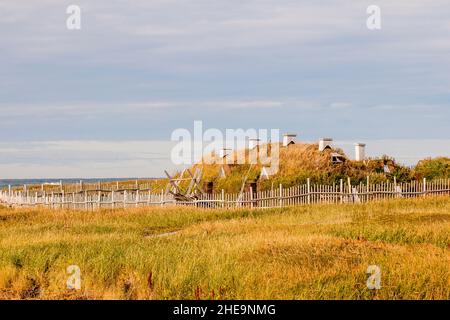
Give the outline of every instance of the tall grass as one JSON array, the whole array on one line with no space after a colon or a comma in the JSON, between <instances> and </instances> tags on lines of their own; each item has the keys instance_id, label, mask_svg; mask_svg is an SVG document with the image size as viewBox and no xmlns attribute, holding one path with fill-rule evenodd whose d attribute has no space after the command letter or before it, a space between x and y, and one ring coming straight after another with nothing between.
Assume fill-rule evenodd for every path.
<instances>
[{"instance_id":1,"label":"tall grass","mask_svg":"<svg viewBox=\"0 0 450 320\"><path fill-rule=\"evenodd\" d=\"M399 164L392 158L386 157L367 159L363 161L353 161L349 160L338 164L333 164L331 160L332 153L337 152L344 156L344 152L340 149L319 151L317 144L298 143L287 147L279 147L279 171L267 180L260 178L262 163L252 165L246 164L235 165L231 164L226 166L226 178L220 178L219 173L223 160L214 156L204 158L216 161L210 161L210 165L202 164L197 166L202 168L204 173L203 180L214 182L214 190L219 193L222 188L227 192L240 192L243 178L248 173L248 181L258 182L258 190L268 190L281 184L285 187L295 186L301 184L305 184L308 178L314 183L331 185L338 182L342 179L350 178L353 184L365 183L368 177L372 183L379 183L393 180L394 175L398 182L406 182L413 179L412 171L408 168ZM234 153L234 159L257 159L257 149L251 150L239 150ZM384 171L385 164L389 168L390 174ZM265 145L263 149L266 153L267 148ZM244 153L247 157L242 156Z\"/></svg>"},{"instance_id":2,"label":"tall grass","mask_svg":"<svg viewBox=\"0 0 450 320\"><path fill-rule=\"evenodd\" d=\"M186 208L144 208L90 212L61 210L0 208L0 298L47 299L261 299L450 299L450 201L447 197L426 199L396 200L358 205L320 205L268 210L206 210ZM66 289L67 274L65 269L70 265L77 265L81 268L82 286L80 291ZM368 265L378 265L381 269L382 289L370 291L366 286Z\"/></svg>"}]
</instances>

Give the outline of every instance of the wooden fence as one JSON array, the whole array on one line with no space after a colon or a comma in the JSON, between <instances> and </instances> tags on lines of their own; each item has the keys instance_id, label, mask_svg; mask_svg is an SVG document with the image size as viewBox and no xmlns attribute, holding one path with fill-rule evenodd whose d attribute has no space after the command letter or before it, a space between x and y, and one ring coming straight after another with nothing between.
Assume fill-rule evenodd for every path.
<instances>
[{"instance_id":1,"label":"wooden fence","mask_svg":"<svg viewBox=\"0 0 450 320\"><path fill-rule=\"evenodd\" d=\"M251 189L243 194L222 192L218 193L198 195L198 199L191 202L184 202L176 201L172 195L162 192L156 193L142 185L137 184L127 189L120 189L112 187L106 188L96 185L88 186L60 185L58 190L50 191L24 187L21 191L10 188L0 191L0 202L14 206L44 206L52 208L65 208L90 210L102 208L121 208L145 206L168 206L179 205L209 208L236 208L240 207L253 208L270 208L323 203L364 203L377 200L393 198L407 198L427 196L450 195L450 179L427 181L412 181L408 183L400 183L392 182L377 184L367 184L352 185L349 179L334 185L319 185L311 184L309 178L307 184L286 188L281 185L271 190L255 192Z\"/></svg>"}]
</instances>

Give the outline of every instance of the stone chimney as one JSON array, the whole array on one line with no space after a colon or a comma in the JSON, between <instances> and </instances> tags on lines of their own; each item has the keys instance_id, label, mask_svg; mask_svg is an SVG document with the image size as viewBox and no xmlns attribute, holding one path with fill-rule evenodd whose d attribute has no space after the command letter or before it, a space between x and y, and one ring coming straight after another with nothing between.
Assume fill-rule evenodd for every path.
<instances>
[{"instance_id":1,"label":"stone chimney","mask_svg":"<svg viewBox=\"0 0 450 320\"><path fill-rule=\"evenodd\" d=\"M355 148L355 160L357 161L361 161L365 159L365 148L366 144L362 143L356 143L354 144Z\"/></svg>"},{"instance_id":2,"label":"stone chimney","mask_svg":"<svg viewBox=\"0 0 450 320\"><path fill-rule=\"evenodd\" d=\"M249 141L249 149L251 150L260 145L260 139L254 138L250 138Z\"/></svg>"},{"instance_id":3,"label":"stone chimney","mask_svg":"<svg viewBox=\"0 0 450 320\"><path fill-rule=\"evenodd\" d=\"M333 139L331 138L321 138L319 142L319 151L323 151L328 148L329 149L333 148L332 147Z\"/></svg>"},{"instance_id":4,"label":"stone chimney","mask_svg":"<svg viewBox=\"0 0 450 320\"><path fill-rule=\"evenodd\" d=\"M295 134L284 134L283 137L283 147L286 147L290 145L290 144L294 144L296 143L296 139L297 135Z\"/></svg>"}]
</instances>

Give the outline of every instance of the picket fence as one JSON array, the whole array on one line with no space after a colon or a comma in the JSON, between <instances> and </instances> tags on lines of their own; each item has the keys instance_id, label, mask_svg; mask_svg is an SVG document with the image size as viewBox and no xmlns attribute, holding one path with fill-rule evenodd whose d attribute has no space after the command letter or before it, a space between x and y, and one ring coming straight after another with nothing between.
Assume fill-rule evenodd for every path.
<instances>
[{"instance_id":1,"label":"picket fence","mask_svg":"<svg viewBox=\"0 0 450 320\"><path fill-rule=\"evenodd\" d=\"M52 191L24 186L20 191L11 187L0 191L0 202L12 206L44 206L52 208L62 208L91 210L103 208L127 208L143 206L171 206L176 205L209 208L270 208L323 203L361 203L392 198L405 198L450 195L450 179L413 181L406 183L391 182L376 184L369 183L352 185L349 178L347 181L341 180L339 184L329 185L323 185L311 184L309 178L306 184L285 188L281 185L271 190L254 192L251 188L242 194L221 192L217 193L197 195L195 200L187 202L176 201L172 194L167 194L163 191L156 193L146 184L136 184L124 187L115 186L103 187L99 184L84 185L60 185Z\"/></svg>"}]
</instances>

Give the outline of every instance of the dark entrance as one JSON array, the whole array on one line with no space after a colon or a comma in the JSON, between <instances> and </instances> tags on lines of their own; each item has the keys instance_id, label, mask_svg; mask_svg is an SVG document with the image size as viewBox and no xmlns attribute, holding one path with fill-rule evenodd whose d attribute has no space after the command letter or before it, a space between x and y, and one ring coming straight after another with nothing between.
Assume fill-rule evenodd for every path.
<instances>
[{"instance_id":1,"label":"dark entrance","mask_svg":"<svg viewBox=\"0 0 450 320\"><path fill-rule=\"evenodd\" d=\"M209 194L212 194L213 192L214 186L214 182L210 181L211 182L207 182L205 188L205 192Z\"/></svg>"}]
</instances>

